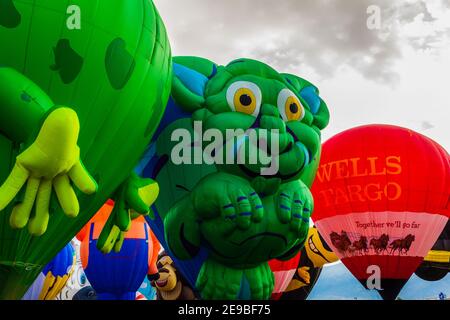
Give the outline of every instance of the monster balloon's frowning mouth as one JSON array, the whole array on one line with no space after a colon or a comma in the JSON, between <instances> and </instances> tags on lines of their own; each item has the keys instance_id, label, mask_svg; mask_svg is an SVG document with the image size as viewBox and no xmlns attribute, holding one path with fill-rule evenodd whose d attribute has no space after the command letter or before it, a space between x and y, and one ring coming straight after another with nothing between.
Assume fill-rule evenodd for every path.
<instances>
[{"instance_id":1,"label":"monster balloon's frowning mouth","mask_svg":"<svg viewBox=\"0 0 450 320\"><path fill-rule=\"evenodd\" d=\"M279 234L268 232L262 232L249 237L241 241L237 242L231 240L230 242L234 244L239 246L243 245L248 242L254 240L258 240L258 238L264 237L268 236L277 238L282 239L286 246L287 244L287 239L283 236Z\"/></svg>"}]
</instances>

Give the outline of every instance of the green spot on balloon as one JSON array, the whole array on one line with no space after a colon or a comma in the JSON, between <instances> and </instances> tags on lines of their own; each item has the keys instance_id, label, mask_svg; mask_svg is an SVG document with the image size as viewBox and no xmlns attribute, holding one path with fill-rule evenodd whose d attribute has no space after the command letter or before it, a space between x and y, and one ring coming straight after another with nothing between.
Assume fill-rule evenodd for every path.
<instances>
[{"instance_id":1,"label":"green spot on balloon","mask_svg":"<svg viewBox=\"0 0 450 320\"><path fill-rule=\"evenodd\" d=\"M33 100L31 96L28 93L24 92L21 95L21 99L26 102L27 102L27 103L32 101Z\"/></svg>"},{"instance_id":2,"label":"green spot on balloon","mask_svg":"<svg viewBox=\"0 0 450 320\"><path fill-rule=\"evenodd\" d=\"M108 78L113 88L117 90L121 90L126 84L130 78L134 70L135 66L135 61L133 57L126 49L126 42L121 38L117 38L112 41L108 47L105 58L105 65Z\"/></svg>"},{"instance_id":3,"label":"green spot on balloon","mask_svg":"<svg viewBox=\"0 0 450 320\"><path fill-rule=\"evenodd\" d=\"M50 67L53 71L59 72L60 77L64 84L68 84L74 81L80 72L83 65L83 58L72 48L68 39L60 39L57 44L53 50L54 52L55 64Z\"/></svg>"},{"instance_id":4,"label":"green spot on balloon","mask_svg":"<svg viewBox=\"0 0 450 320\"><path fill-rule=\"evenodd\" d=\"M21 20L21 16L19 12L16 8L12 0L0 0L0 25L5 27L8 28L14 28L18 26L20 24Z\"/></svg>"}]
</instances>

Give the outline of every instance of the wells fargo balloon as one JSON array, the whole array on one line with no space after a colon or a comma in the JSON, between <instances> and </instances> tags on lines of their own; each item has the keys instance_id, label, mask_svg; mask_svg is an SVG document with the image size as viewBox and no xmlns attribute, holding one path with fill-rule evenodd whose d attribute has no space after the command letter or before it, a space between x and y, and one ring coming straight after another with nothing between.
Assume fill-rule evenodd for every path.
<instances>
[{"instance_id":1,"label":"wells fargo balloon","mask_svg":"<svg viewBox=\"0 0 450 320\"><path fill-rule=\"evenodd\" d=\"M44 268L22 299L23 300L53 300L58 296L75 269L76 255L71 243L68 243Z\"/></svg>"},{"instance_id":2,"label":"wells fargo balloon","mask_svg":"<svg viewBox=\"0 0 450 320\"><path fill-rule=\"evenodd\" d=\"M171 84L171 54L165 28L152 1L104 0L77 1L73 3L57 0L38 0L32 1L8 0L0 2L0 178L0 282L0 298L20 298L42 269L75 235L81 228L110 197L124 202L139 212L145 211L127 198L131 194L124 191L134 188L127 179L147 146L166 106ZM125 230L130 221L122 221L118 227Z\"/></svg>"},{"instance_id":3,"label":"wells fargo balloon","mask_svg":"<svg viewBox=\"0 0 450 320\"><path fill-rule=\"evenodd\" d=\"M81 261L87 277L91 285L95 289L98 300L135 300L136 293L143 282L147 275L155 275L159 272L156 267L156 262L160 246L145 220L142 216L133 220L130 229L125 233L120 251L106 254L99 251L96 247L99 235L107 220L115 204L109 200L82 230L79 234L78 237L81 242Z\"/></svg>"},{"instance_id":4,"label":"wells fargo balloon","mask_svg":"<svg viewBox=\"0 0 450 320\"><path fill-rule=\"evenodd\" d=\"M450 221L449 221L441 234L436 242L428 253L425 257L424 260L415 273L418 276L422 279L428 281L437 281L443 279L450 271Z\"/></svg>"},{"instance_id":5,"label":"wells fargo balloon","mask_svg":"<svg viewBox=\"0 0 450 320\"><path fill-rule=\"evenodd\" d=\"M449 218L449 209L448 205L450 182L450 170L448 153L440 146L427 137L408 129L385 125L368 125L347 130L333 137L324 143L322 157L317 176L312 189L315 201L315 224L322 236L346 266L361 283L371 288L379 289L379 293L386 299L394 299L403 285L415 271L438 238ZM381 289L376 282L376 277L381 278Z\"/></svg>"}]
</instances>

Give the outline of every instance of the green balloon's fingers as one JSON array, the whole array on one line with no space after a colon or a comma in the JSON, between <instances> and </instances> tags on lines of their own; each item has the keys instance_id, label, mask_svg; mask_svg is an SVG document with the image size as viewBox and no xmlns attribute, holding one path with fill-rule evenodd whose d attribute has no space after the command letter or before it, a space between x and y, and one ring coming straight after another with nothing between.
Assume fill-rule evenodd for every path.
<instances>
[{"instance_id":1,"label":"green balloon's fingers","mask_svg":"<svg viewBox=\"0 0 450 320\"><path fill-rule=\"evenodd\" d=\"M292 204L292 218L291 222L290 229L295 232L298 232L300 227L301 227L303 216L303 205L304 205L299 193L295 191Z\"/></svg>"},{"instance_id":2,"label":"green balloon's fingers","mask_svg":"<svg viewBox=\"0 0 450 320\"><path fill-rule=\"evenodd\" d=\"M306 211L305 208L303 208L304 214L308 216L308 220L310 218L313 212L314 208L314 201L312 195L311 196L307 198L305 206L307 209Z\"/></svg>"},{"instance_id":3,"label":"green balloon's fingers","mask_svg":"<svg viewBox=\"0 0 450 320\"><path fill-rule=\"evenodd\" d=\"M114 246L114 252L119 253L122 247L124 240L124 232L120 232L118 238L115 243Z\"/></svg>"},{"instance_id":4,"label":"green balloon's fingers","mask_svg":"<svg viewBox=\"0 0 450 320\"><path fill-rule=\"evenodd\" d=\"M114 218L115 223L114 224L122 231L128 231L131 226L131 222L130 211L126 209L125 205L122 199L118 200L120 201L116 201L114 208L111 214Z\"/></svg>"},{"instance_id":5,"label":"green balloon's fingers","mask_svg":"<svg viewBox=\"0 0 450 320\"><path fill-rule=\"evenodd\" d=\"M311 199L307 198L305 200L305 204L302 211L302 225L300 229L300 235L303 236L303 234L308 233L309 228L310 218L312 213L313 207L312 200L312 196Z\"/></svg>"},{"instance_id":6,"label":"green balloon's fingers","mask_svg":"<svg viewBox=\"0 0 450 320\"><path fill-rule=\"evenodd\" d=\"M300 228L299 229L299 238L304 239L306 239L309 229L310 219L313 205L312 204L312 198L306 197L305 200L305 204L302 210L302 223Z\"/></svg>"},{"instance_id":7,"label":"green balloon's fingers","mask_svg":"<svg viewBox=\"0 0 450 320\"><path fill-rule=\"evenodd\" d=\"M111 213L102 229L102 230L97 241L97 248L103 253L107 253L111 252L112 249L115 242L120 231L118 227L114 225L115 221L115 216Z\"/></svg>"},{"instance_id":8,"label":"green balloon's fingers","mask_svg":"<svg viewBox=\"0 0 450 320\"><path fill-rule=\"evenodd\" d=\"M142 215L148 214L150 207L156 200L159 193L159 186L156 182L151 179L140 179L137 175L133 174L125 186L125 196L127 205L132 209Z\"/></svg>"},{"instance_id":9,"label":"green balloon's fingers","mask_svg":"<svg viewBox=\"0 0 450 320\"><path fill-rule=\"evenodd\" d=\"M116 226L113 226L112 230L107 239L105 245L102 249L101 252L105 254L109 254L113 249L118 237L119 237L120 231Z\"/></svg>"},{"instance_id":10,"label":"green balloon's fingers","mask_svg":"<svg viewBox=\"0 0 450 320\"><path fill-rule=\"evenodd\" d=\"M239 190L236 194L235 203L235 207L238 208L237 216L236 220L238 228L242 229L244 230L249 228L251 224L252 211L252 207L248 198L245 193L241 190Z\"/></svg>"},{"instance_id":11,"label":"green balloon's fingers","mask_svg":"<svg viewBox=\"0 0 450 320\"><path fill-rule=\"evenodd\" d=\"M281 191L278 195L277 203L277 209L278 217L281 223L286 223L290 222L291 218L291 213L292 195L290 192L286 191Z\"/></svg>"},{"instance_id":12,"label":"green balloon's fingers","mask_svg":"<svg viewBox=\"0 0 450 320\"><path fill-rule=\"evenodd\" d=\"M78 200L74 191L70 183L69 179L67 175L63 174L56 177L53 182L53 186L62 209L65 214L69 217L76 217L79 212L79 205Z\"/></svg>"},{"instance_id":13,"label":"green balloon's fingers","mask_svg":"<svg viewBox=\"0 0 450 320\"><path fill-rule=\"evenodd\" d=\"M115 245L117 240L120 235L120 229L116 226L114 225L110 228L104 228L101 233L97 243L97 247L102 253L106 254L110 253Z\"/></svg>"},{"instance_id":14,"label":"green balloon's fingers","mask_svg":"<svg viewBox=\"0 0 450 320\"><path fill-rule=\"evenodd\" d=\"M258 222L262 221L264 214L264 207L260 198L257 193L254 191L249 194L249 198L252 208L253 216L252 214L252 219L254 222Z\"/></svg>"},{"instance_id":15,"label":"green balloon's fingers","mask_svg":"<svg viewBox=\"0 0 450 320\"><path fill-rule=\"evenodd\" d=\"M35 216L31 218L28 225L28 229L30 233L35 236L39 236L45 233L48 225L49 217L49 211L50 201L52 189L52 184L51 180L42 180L38 190L36 201L35 212Z\"/></svg>"},{"instance_id":16,"label":"green balloon's fingers","mask_svg":"<svg viewBox=\"0 0 450 320\"><path fill-rule=\"evenodd\" d=\"M0 188L0 211L4 209L14 198L18 193L26 182L29 176L29 172L24 168L16 163L8 177Z\"/></svg>"},{"instance_id":17,"label":"green balloon's fingers","mask_svg":"<svg viewBox=\"0 0 450 320\"><path fill-rule=\"evenodd\" d=\"M236 221L236 216L237 218L235 206L227 196L221 196L219 199L219 203L221 214L224 219L232 221Z\"/></svg>"},{"instance_id":18,"label":"green balloon's fingers","mask_svg":"<svg viewBox=\"0 0 450 320\"><path fill-rule=\"evenodd\" d=\"M150 207L156 200L159 194L159 186L157 182L150 179L144 179L145 184L138 189L138 194L140 198L146 206L148 213L148 207Z\"/></svg>"},{"instance_id":19,"label":"green balloon's fingers","mask_svg":"<svg viewBox=\"0 0 450 320\"><path fill-rule=\"evenodd\" d=\"M36 178L30 178L27 184L23 202L15 206L12 211L10 218L10 224L12 228L17 228L19 229L24 227L28 223L32 209L34 205L40 182L40 179Z\"/></svg>"},{"instance_id":20,"label":"green balloon's fingers","mask_svg":"<svg viewBox=\"0 0 450 320\"><path fill-rule=\"evenodd\" d=\"M72 168L68 173L70 178L79 190L86 194L92 194L96 192L98 188L96 181L91 177L81 161L78 161Z\"/></svg>"},{"instance_id":21,"label":"green balloon's fingers","mask_svg":"<svg viewBox=\"0 0 450 320\"><path fill-rule=\"evenodd\" d=\"M132 189L134 190L129 190L129 192L127 192L126 201L129 207L131 208L138 213L143 215L148 213L150 205L147 205L141 197L138 189Z\"/></svg>"}]
</instances>

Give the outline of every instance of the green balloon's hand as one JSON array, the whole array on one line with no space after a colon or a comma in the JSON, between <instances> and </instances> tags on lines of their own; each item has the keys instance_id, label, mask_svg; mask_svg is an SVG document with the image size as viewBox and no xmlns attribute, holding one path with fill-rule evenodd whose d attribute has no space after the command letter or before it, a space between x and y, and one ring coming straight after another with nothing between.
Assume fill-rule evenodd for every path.
<instances>
[{"instance_id":1,"label":"green balloon's hand","mask_svg":"<svg viewBox=\"0 0 450 320\"><path fill-rule=\"evenodd\" d=\"M313 210L314 203L312 195L307 186L300 180L295 181L282 185L276 195L275 201L278 218L282 224L290 223L290 228L292 232L298 232L301 239L308 233L309 225L309 219Z\"/></svg>"},{"instance_id":2,"label":"green balloon's hand","mask_svg":"<svg viewBox=\"0 0 450 320\"><path fill-rule=\"evenodd\" d=\"M81 191L86 194L91 194L97 191L97 184L84 167L80 159L80 150L77 144L79 132L79 123L77 115L72 109L65 107L59 107L52 111L44 122L35 141L17 157L15 165L10 174L0 189L0 211L10 204L25 184L27 184L23 201L15 206L10 217L10 225L14 228L23 228L28 222L28 228L30 233L37 236L42 235L46 231L49 219L49 208L52 186L55 191L61 207L66 215L70 217L76 217L79 212L79 203L71 182ZM30 218L33 207L35 207L35 215Z\"/></svg>"},{"instance_id":3,"label":"green balloon's hand","mask_svg":"<svg viewBox=\"0 0 450 320\"><path fill-rule=\"evenodd\" d=\"M200 292L202 299L211 300L237 300L241 285L241 279L243 274L243 270L230 268L218 263L211 259L207 259L202 266L196 281L196 287Z\"/></svg>"},{"instance_id":4,"label":"green balloon's hand","mask_svg":"<svg viewBox=\"0 0 450 320\"><path fill-rule=\"evenodd\" d=\"M264 209L260 197L251 186L249 182L239 177L225 173L218 172L210 175L201 180L192 192L191 197L194 209L202 218L212 218L221 215L224 219L228 219L234 222L236 227L244 230L249 228L252 222L260 222L264 214Z\"/></svg>"},{"instance_id":5,"label":"green balloon's hand","mask_svg":"<svg viewBox=\"0 0 450 320\"><path fill-rule=\"evenodd\" d=\"M142 179L133 172L128 179L119 187L114 197L115 203L114 207L101 233L97 242L98 249L104 253L109 253L114 248L114 252L119 252L122 246L124 234L131 227L131 220L141 215L147 215L151 212L150 207L155 201L159 192L159 187L157 183L151 179Z\"/></svg>"}]
</instances>

